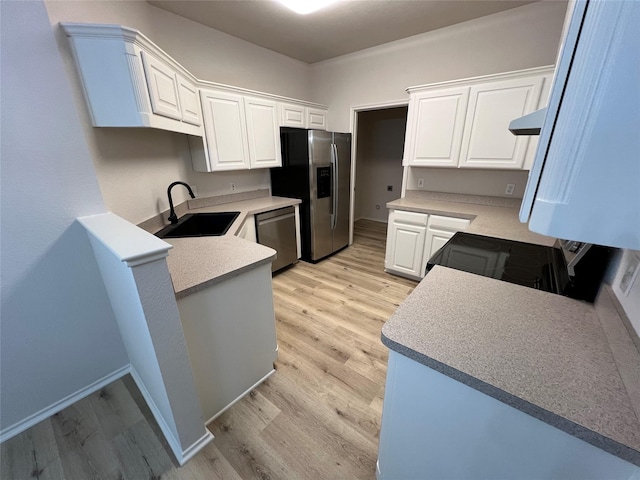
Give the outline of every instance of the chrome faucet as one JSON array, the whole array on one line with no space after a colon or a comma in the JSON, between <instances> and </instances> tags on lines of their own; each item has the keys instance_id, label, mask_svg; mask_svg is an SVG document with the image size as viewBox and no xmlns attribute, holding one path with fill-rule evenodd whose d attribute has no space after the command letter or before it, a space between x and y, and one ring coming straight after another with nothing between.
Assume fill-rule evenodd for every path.
<instances>
[{"instance_id":1,"label":"chrome faucet","mask_svg":"<svg viewBox=\"0 0 640 480\"><path fill-rule=\"evenodd\" d=\"M177 223L178 221L174 208L171 192L173 187L179 184L184 186L187 188L191 198L196 198L191 188L187 183L181 181L177 181L170 184L167 190L167 192L170 208L170 214L168 220L173 224Z\"/></svg>"}]
</instances>

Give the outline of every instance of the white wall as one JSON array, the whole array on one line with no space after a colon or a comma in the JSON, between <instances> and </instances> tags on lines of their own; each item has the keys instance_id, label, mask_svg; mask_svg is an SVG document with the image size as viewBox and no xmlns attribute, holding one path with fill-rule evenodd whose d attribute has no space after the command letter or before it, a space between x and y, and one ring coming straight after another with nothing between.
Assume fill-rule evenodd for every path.
<instances>
[{"instance_id":1,"label":"white wall","mask_svg":"<svg viewBox=\"0 0 640 480\"><path fill-rule=\"evenodd\" d=\"M372 104L407 99L406 88L410 86L464 78L548 65L555 63L567 3L560 1L539 2L438 30L311 65L313 100L329 106L329 124L337 131L349 131L349 110L351 106Z\"/></svg>"},{"instance_id":2,"label":"white wall","mask_svg":"<svg viewBox=\"0 0 640 480\"><path fill-rule=\"evenodd\" d=\"M334 130L350 131L350 107L407 100L406 87L555 64L567 4L562 1L539 2L449 27L390 43L312 65L313 101L329 105L329 123ZM481 195L503 195L506 183L513 183L517 185L514 197L522 197L527 174L522 172L495 172L474 178L475 172L465 173L458 169L449 169L427 175L431 169L425 169L421 178L432 178L430 185L440 186L433 190L457 193L473 183L473 193ZM418 187L409 182L409 189Z\"/></svg>"},{"instance_id":3,"label":"white wall","mask_svg":"<svg viewBox=\"0 0 640 480\"><path fill-rule=\"evenodd\" d=\"M236 38L160 9L142 1L65 1L51 0L46 3L50 21L54 28L74 96L75 104L84 126L84 134L93 158L104 200L108 209L134 223L138 223L167 209L166 187L174 180L183 180L196 185L199 197L230 193L230 182L237 183L238 192L270 187L268 170L220 173L198 173L192 171L187 136L169 132L138 129L97 129L92 126L68 43L56 23L64 21L119 24L138 29L199 78L206 80L307 100L311 98L310 69L308 65ZM179 203L188 198L187 191L175 188L174 201Z\"/></svg>"},{"instance_id":4,"label":"white wall","mask_svg":"<svg viewBox=\"0 0 640 480\"><path fill-rule=\"evenodd\" d=\"M387 223L388 213L385 204L400 197L401 192L403 172L402 161L407 113L407 107L359 112L358 117L356 172L356 202L355 219L363 218ZM387 191L388 184L394 188L391 192Z\"/></svg>"},{"instance_id":5,"label":"white wall","mask_svg":"<svg viewBox=\"0 0 640 480\"><path fill-rule=\"evenodd\" d=\"M407 190L419 190L477 195L499 196L509 198L523 198L528 176L528 171L456 169L442 168L409 167L407 177ZM505 195L506 184L515 184L513 195ZM419 189L418 184L419 179L424 179L424 186Z\"/></svg>"},{"instance_id":6,"label":"white wall","mask_svg":"<svg viewBox=\"0 0 640 480\"><path fill-rule=\"evenodd\" d=\"M90 155L85 142L66 74L56 47L44 4L40 1L1 2L2 87L1 188L1 280L2 302L1 308L0 427L3 431L128 364L128 359L86 234L76 221L76 217L101 213L105 211Z\"/></svg>"}]
</instances>

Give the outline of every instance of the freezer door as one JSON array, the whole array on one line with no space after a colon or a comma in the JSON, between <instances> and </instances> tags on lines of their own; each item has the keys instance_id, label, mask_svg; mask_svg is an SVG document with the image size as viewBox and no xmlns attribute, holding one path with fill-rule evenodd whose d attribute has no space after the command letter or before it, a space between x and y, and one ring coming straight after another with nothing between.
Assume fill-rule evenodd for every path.
<instances>
[{"instance_id":1,"label":"freezer door","mask_svg":"<svg viewBox=\"0 0 640 480\"><path fill-rule=\"evenodd\" d=\"M337 198L335 204L333 238L333 252L348 245L349 239L350 192L351 193L350 179L351 173L351 134L347 133L333 133L334 155L337 155L336 170Z\"/></svg>"},{"instance_id":2,"label":"freezer door","mask_svg":"<svg viewBox=\"0 0 640 480\"><path fill-rule=\"evenodd\" d=\"M311 239L311 260L315 261L333 253L331 223L333 191L332 185L331 168L332 134L329 132L317 130L308 130L309 144L309 157L310 167L309 171L311 191L310 203Z\"/></svg>"}]
</instances>

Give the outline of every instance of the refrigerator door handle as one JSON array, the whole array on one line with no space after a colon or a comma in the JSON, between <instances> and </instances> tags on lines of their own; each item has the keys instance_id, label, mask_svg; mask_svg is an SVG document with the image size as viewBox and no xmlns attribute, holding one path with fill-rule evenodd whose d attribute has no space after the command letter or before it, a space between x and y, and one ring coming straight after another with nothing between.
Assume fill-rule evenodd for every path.
<instances>
[{"instance_id":1,"label":"refrigerator door handle","mask_svg":"<svg viewBox=\"0 0 640 480\"><path fill-rule=\"evenodd\" d=\"M331 144L331 154L332 176L332 203L331 226L332 230L336 228L337 223L338 205L338 161L338 156L337 147L335 144Z\"/></svg>"}]
</instances>

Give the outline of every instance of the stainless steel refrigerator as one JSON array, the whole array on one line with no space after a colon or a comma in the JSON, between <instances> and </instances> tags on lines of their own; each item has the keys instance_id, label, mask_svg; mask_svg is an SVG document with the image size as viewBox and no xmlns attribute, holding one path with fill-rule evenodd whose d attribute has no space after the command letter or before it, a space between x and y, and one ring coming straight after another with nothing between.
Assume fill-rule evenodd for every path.
<instances>
[{"instance_id":1,"label":"stainless steel refrigerator","mask_svg":"<svg viewBox=\"0 0 640 480\"><path fill-rule=\"evenodd\" d=\"M281 132L282 160L284 166L271 169L272 195L302 199L300 214L302 259L315 262L347 246L349 241L350 186L351 164L351 134L282 127Z\"/></svg>"}]
</instances>

